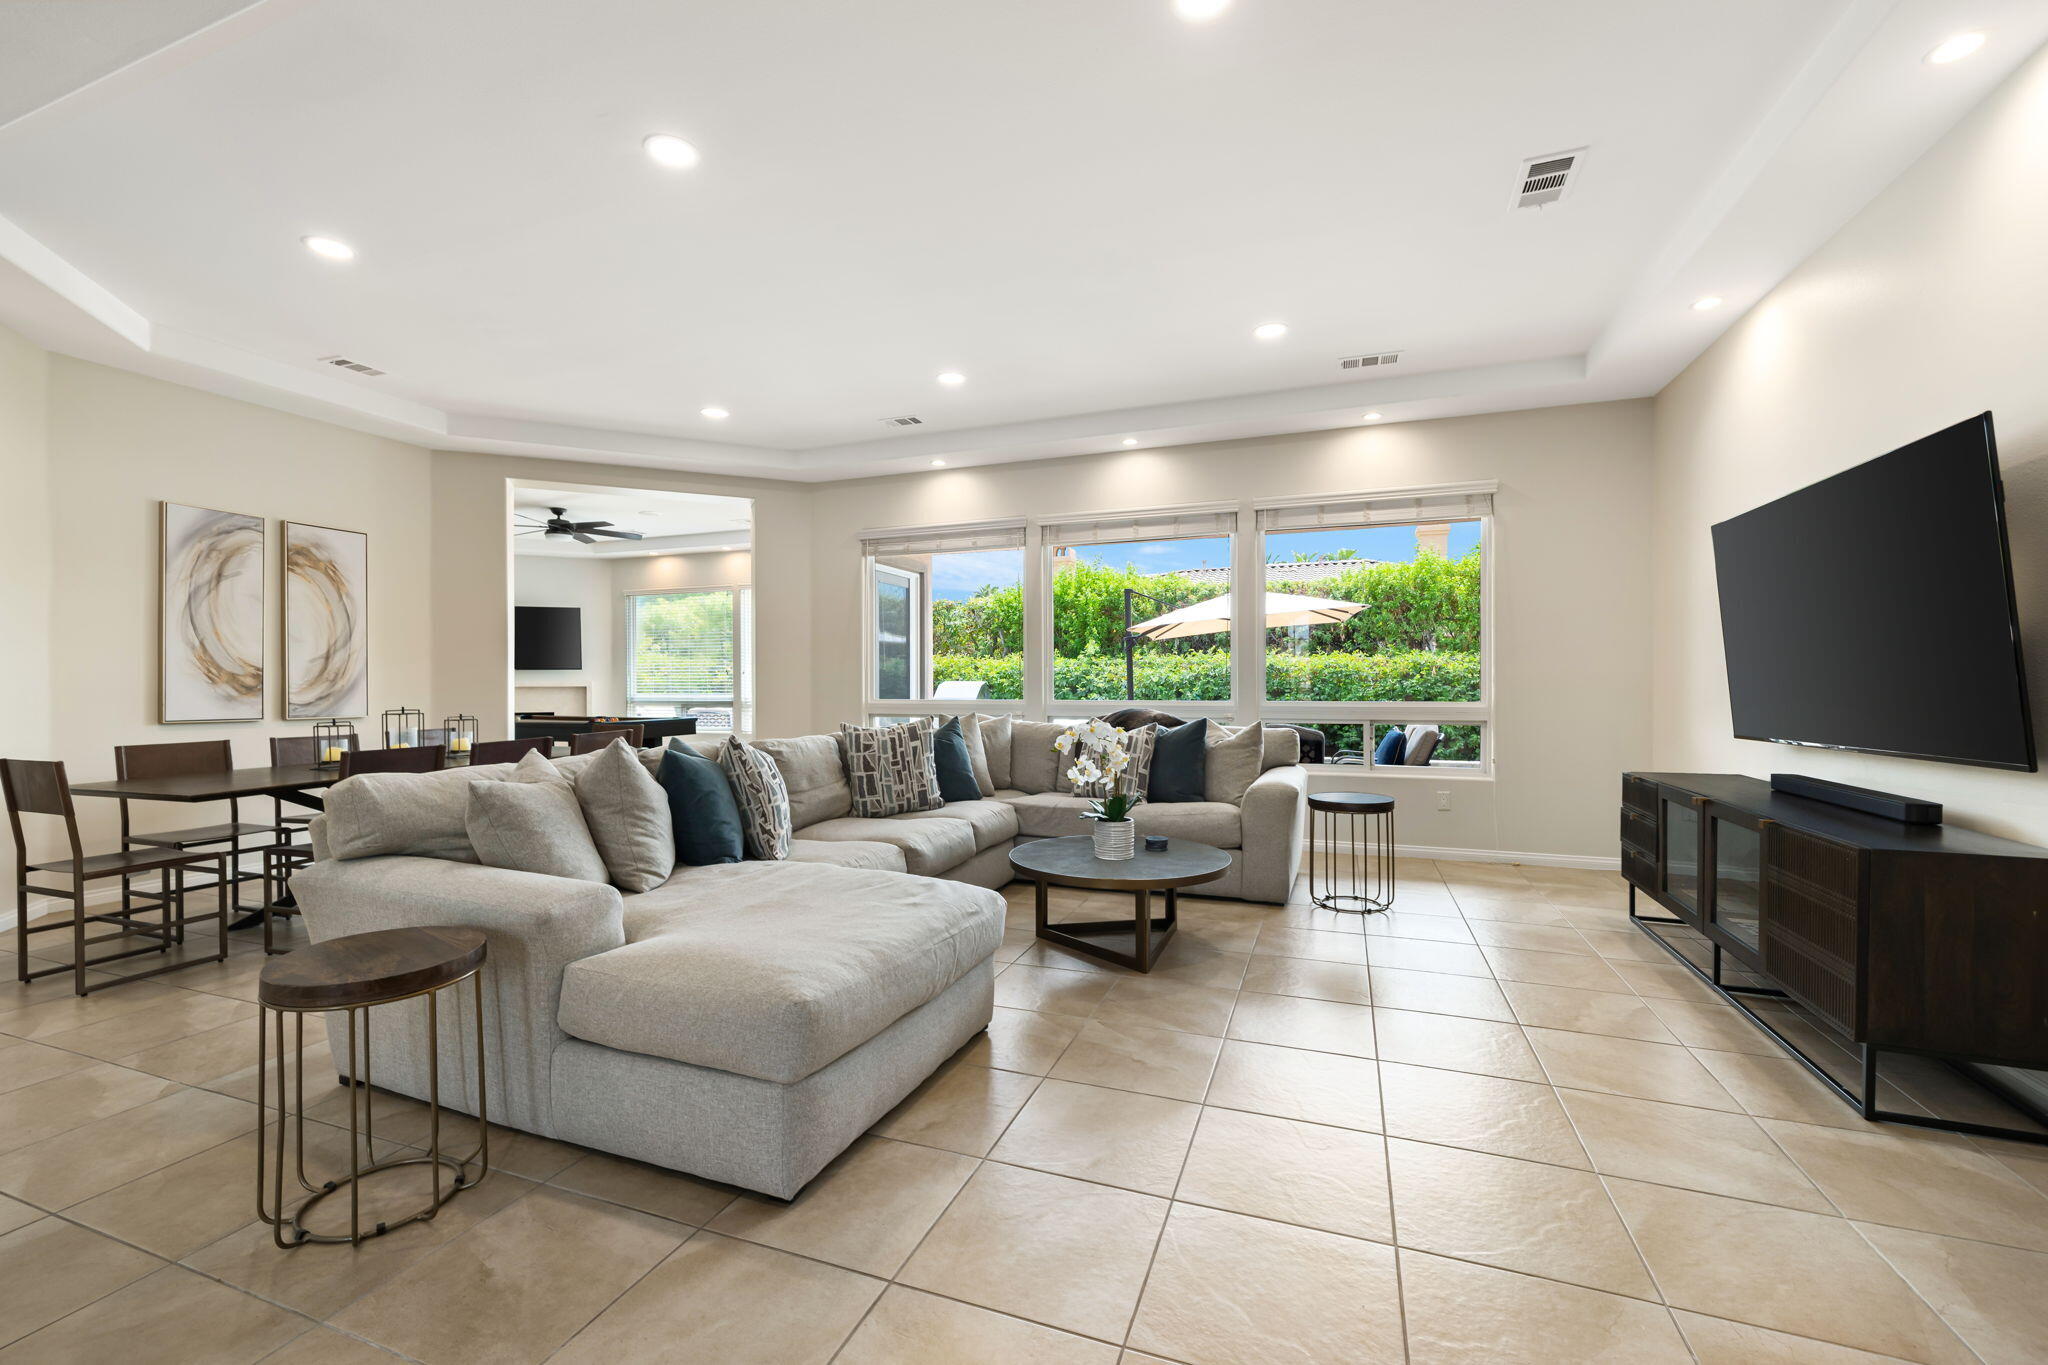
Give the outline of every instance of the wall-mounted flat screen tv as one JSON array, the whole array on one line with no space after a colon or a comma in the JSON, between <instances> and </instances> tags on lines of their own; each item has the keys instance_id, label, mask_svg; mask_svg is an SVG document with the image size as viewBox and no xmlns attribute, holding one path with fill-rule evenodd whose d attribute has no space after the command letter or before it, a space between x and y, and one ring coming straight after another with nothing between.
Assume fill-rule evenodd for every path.
<instances>
[{"instance_id":1,"label":"wall-mounted flat screen tv","mask_svg":"<svg viewBox=\"0 0 2048 1365\"><path fill-rule=\"evenodd\" d=\"M582 668L581 610L573 607L516 606L514 626L514 668L522 670L577 670Z\"/></svg>"},{"instance_id":2,"label":"wall-mounted flat screen tv","mask_svg":"<svg viewBox=\"0 0 2048 1365\"><path fill-rule=\"evenodd\" d=\"M1992 417L1987 412L1712 527L1734 734L1743 738L2029 771L2037 769Z\"/></svg>"}]
</instances>

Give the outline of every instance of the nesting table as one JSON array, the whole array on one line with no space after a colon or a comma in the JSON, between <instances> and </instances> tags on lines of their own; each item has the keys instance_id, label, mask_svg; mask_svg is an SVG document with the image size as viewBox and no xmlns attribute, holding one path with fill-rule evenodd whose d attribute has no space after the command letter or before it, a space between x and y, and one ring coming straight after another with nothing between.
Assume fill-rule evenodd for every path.
<instances>
[{"instance_id":1,"label":"nesting table","mask_svg":"<svg viewBox=\"0 0 2048 1365\"><path fill-rule=\"evenodd\" d=\"M1105 860L1095 857L1092 837L1075 836L1037 840L1016 846L1009 857L1016 874L1035 884L1035 936L1099 960L1148 973L1177 927L1177 890L1216 880L1230 868L1230 853L1209 845L1176 838L1164 852L1137 851L1130 859ZM1048 923L1048 891L1054 885L1132 894L1134 900L1132 918L1084 922ZM1152 917L1149 898L1154 891L1165 892L1164 916Z\"/></svg>"}]
</instances>

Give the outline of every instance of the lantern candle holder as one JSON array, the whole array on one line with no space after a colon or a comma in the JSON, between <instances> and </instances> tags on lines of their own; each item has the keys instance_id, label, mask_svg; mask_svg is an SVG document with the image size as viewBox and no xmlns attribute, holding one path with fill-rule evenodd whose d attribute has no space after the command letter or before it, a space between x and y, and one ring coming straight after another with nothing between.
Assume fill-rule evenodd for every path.
<instances>
[{"instance_id":1,"label":"lantern candle holder","mask_svg":"<svg viewBox=\"0 0 2048 1365\"><path fill-rule=\"evenodd\" d=\"M478 722L474 716L457 714L445 717L444 724L449 756L466 755L473 749L477 738Z\"/></svg>"},{"instance_id":2,"label":"lantern candle holder","mask_svg":"<svg viewBox=\"0 0 2048 1365\"><path fill-rule=\"evenodd\" d=\"M339 769L344 753L356 748L356 731L352 723L344 720L321 720L313 726L316 758L315 767L323 769Z\"/></svg>"},{"instance_id":3,"label":"lantern candle holder","mask_svg":"<svg viewBox=\"0 0 2048 1365\"><path fill-rule=\"evenodd\" d=\"M424 713L414 708L400 707L384 711L381 717L384 748L390 749L418 747L421 743L424 726Z\"/></svg>"}]
</instances>

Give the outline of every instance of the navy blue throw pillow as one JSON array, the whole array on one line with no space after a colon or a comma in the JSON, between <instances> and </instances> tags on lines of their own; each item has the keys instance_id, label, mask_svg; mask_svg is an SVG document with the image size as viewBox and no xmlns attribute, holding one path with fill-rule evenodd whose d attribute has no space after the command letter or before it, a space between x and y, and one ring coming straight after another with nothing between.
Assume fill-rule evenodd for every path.
<instances>
[{"instance_id":1,"label":"navy blue throw pillow","mask_svg":"<svg viewBox=\"0 0 2048 1365\"><path fill-rule=\"evenodd\" d=\"M1159 728L1155 739L1147 795L1152 803L1200 802L1205 799L1208 719L1199 718L1177 727Z\"/></svg>"},{"instance_id":2,"label":"navy blue throw pillow","mask_svg":"<svg viewBox=\"0 0 2048 1365\"><path fill-rule=\"evenodd\" d=\"M743 824L729 780L718 763L678 744L663 752L656 777L669 801L678 865L704 865L742 862L745 856Z\"/></svg>"},{"instance_id":3,"label":"navy blue throw pillow","mask_svg":"<svg viewBox=\"0 0 2048 1365\"><path fill-rule=\"evenodd\" d=\"M983 795L974 777L970 754L958 716L945 721L934 733L934 756L940 797L946 802L979 800Z\"/></svg>"},{"instance_id":4,"label":"navy blue throw pillow","mask_svg":"<svg viewBox=\"0 0 2048 1365\"><path fill-rule=\"evenodd\" d=\"M1377 765L1401 765L1404 761L1406 749L1406 738L1405 729L1397 726L1390 729L1381 740L1373 754L1373 762Z\"/></svg>"}]
</instances>

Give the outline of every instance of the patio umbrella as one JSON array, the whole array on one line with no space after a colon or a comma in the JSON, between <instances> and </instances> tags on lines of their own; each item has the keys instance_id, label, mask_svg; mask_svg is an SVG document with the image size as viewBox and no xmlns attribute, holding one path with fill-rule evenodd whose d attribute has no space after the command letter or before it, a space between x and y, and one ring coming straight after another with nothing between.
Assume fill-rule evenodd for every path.
<instances>
[{"instance_id":1,"label":"patio umbrella","mask_svg":"<svg viewBox=\"0 0 2048 1365\"><path fill-rule=\"evenodd\" d=\"M1232 596L1226 595L1183 607L1128 628L1129 636L1156 641L1225 632L1232 628ZM1267 592L1263 596L1264 627L1273 628L1343 622L1364 609L1367 604L1293 594Z\"/></svg>"}]
</instances>

